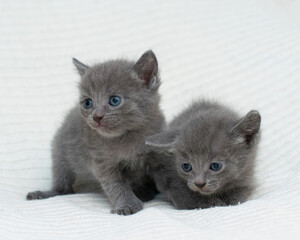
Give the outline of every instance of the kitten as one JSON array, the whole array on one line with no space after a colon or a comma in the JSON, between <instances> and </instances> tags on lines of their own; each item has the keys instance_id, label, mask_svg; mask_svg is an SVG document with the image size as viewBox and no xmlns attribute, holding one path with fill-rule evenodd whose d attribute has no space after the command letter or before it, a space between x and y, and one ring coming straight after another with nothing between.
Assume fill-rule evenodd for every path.
<instances>
[{"instance_id":1,"label":"kitten","mask_svg":"<svg viewBox=\"0 0 300 240\"><path fill-rule=\"evenodd\" d=\"M28 193L27 200L42 199L58 195L69 194L73 192L72 185L77 178L92 183L99 183L113 206L112 213L123 215L132 214L142 209L142 201L150 200L155 196L155 192L145 174L145 162L147 157L144 144L146 137L159 132L165 124L163 115L159 107L160 97L158 93L160 82L157 60L152 51L146 51L136 63L125 60L117 60L109 61L89 67L76 59L73 62L81 76L81 81L79 86L80 94L80 100L69 113L61 127L57 132L52 144L53 176L53 183L52 190L43 192L39 191ZM136 194L141 198L139 200Z\"/></svg>"},{"instance_id":2,"label":"kitten","mask_svg":"<svg viewBox=\"0 0 300 240\"><path fill-rule=\"evenodd\" d=\"M152 161L150 167L150 173L155 181L158 190L166 195L169 200L174 204L175 208L180 209L209 208L207 207L218 206L234 205L246 201L250 195L254 187L254 179L253 175L255 159L259 137L259 133L261 118L259 112L252 110L245 116L241 118L234 112L225 106L220 104L207 101L200 101L194 103L187 109L177 116L168 126L168 130L151 136L146 139L146 144L152 152L154 158L156 153L156 161Z\"/></svg>"}]
</instances>

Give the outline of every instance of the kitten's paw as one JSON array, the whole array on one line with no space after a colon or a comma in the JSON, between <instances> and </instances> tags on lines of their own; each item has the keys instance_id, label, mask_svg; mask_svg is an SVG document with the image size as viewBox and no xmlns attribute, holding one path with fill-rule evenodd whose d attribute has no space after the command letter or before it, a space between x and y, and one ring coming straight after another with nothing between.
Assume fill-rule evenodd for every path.
<instances>
[{"instance_id":1,"label":"kitten's paw","mask_svg":"<svg viewBox=\"0 0 300 240\"><path fill-rule=\"evenodd\" d=\"M143 204L140 200L140 202L134 204L126 205L119 207L115 209L111 210L111 213L114 213L120 215L130 215L135 213L141 210L142 210L143 206Z\"/></svg>"},{"instance_id":2,"label":"kitten's paw","mask_svg":"<svg viewBox=\"0 0 300 240\"><path fill-rule=\"evenodd\" d=\"M57 196L57 193L53 191L44 191L46 192L40 191L34 191L36 192L31 192L27 194L27 200L33 200L44 199L55 196L56 194Z\"/></svg>"},{"instance_id":3,"label":"kitten's paw","mask_svg":"<svg viewBox=\"0 0 300 240\"><path fill-rule=\"evenodd\" d=\"M179 210L189 210L196 209L202 207L200 206L201 204L197 201L193 201L193 199L188 199L191 201L186 201L182 198L183 199L176 199L176 201L172 200L172 202L175 208Z\"/></svg>"}]
</instances>

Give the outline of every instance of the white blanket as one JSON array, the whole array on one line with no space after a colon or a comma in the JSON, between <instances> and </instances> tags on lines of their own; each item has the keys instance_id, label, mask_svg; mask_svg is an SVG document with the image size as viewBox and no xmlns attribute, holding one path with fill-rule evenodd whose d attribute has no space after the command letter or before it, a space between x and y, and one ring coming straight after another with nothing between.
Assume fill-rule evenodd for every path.
<instances>
[{"instance_id":1,"label":"white blanket","mask_svg":"<svg viewBox=\"0 0 300 240\"><path fill-rule=\"evenodd\" d=\"M1 1L0 12L0 239L131 239L273 239L300 239L300 129L300 2L289 0L250 0L156 1L81 1L77 0L57 1L20 1ZM258 156L256 173L259 185L251 200L238 206L220 207L203 210L178 211L160 197L146 204L143 211L127 217L110 214L110 206L105 198L98 194L81 194L56 197L39 201L26 201L25 196L28 191L49 189L51 184L50 142L68 109L74 105L78 98L77 85L79 78L70 59L75 57L88 64L118 57L127 57L134 60L150 47L157 54L163 83L160 90L162 97L161 106L169 120L193 100L199 97L218 99L245 114L252 109L258 109L262 116L262 139Z\"/></svg>"}]
</instances>

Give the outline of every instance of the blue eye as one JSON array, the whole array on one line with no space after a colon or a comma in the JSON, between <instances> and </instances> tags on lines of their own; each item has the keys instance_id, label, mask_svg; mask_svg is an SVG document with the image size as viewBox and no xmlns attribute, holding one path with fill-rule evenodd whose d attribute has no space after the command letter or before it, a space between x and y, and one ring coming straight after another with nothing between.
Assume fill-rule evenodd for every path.
<instances>
[{"instance_id":1,"label":"blue eye","mask_svg":"<svg viewBox=\"0 0 300 240\"><path fill-rule=\"evenodd\" d=\"M89 108L93 107L93 101L90 99L86 99L85 101L84 99L83 105L85 109L91 109Z\"/></svg>"},{"instance_id":2,"label":"blue eye","mask_svg":"<svg viewBox=\"0 0 300 240\"><path fill-rule=\"evenodd\" d=\"M182 169L186 172L190 172L192 170L192 166L188 163L185 163L181 165Z\"/></svg>"},{"instance_id":3,"label":"blue eye","mask_svg":"<svg viewBox=\"0 0 300 240\"><path fill-rule=\"evenodd\" d=\"M220 163L215 162L210 165L210 169L214 171L218 171L221 170L222 166L222 164Z\"/></svg>"},{"instance_id":4,"label":"blue eye","mask_svg":"<svg viewBox=\"0 0 300 240\"><path fill-rule=\"evenodd\" d=\"M121 102L121 97L116 96L112 96L109 101L109 104L112 106L118 106Z\"/></svg>"}]
</instances>

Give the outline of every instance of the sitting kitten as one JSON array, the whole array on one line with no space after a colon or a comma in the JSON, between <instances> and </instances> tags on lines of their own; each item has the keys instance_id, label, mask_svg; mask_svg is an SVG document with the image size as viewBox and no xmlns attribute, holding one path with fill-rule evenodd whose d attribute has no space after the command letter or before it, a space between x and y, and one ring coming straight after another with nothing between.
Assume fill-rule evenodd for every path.
<instances>
[{"instance_id":1,"label":"sitting kitten","mask_svg":"<svg viewBox=\"0 0 300 240\"><path fill-rule=\"evenodd\" d=\"M142 209L143 204L133 191L143 200L151 200L155 195L150 183L145 174L145 162L147 157L144 144L146 137L154 134L160 131L164 125L164 117L159 107L160 97L158 93L160 82L156 57L152 51L146 51L136 63L124 60L109 61L89 67L76 59L72 59L81 77L80 87L80 99L77 105L70 112L55 137L52 144L53 174L53 183L52 190L43 192L39 191L28 193L27 200L42 199L59 195L73 193L72 186L76 178L89 182L98 182L113 205L112 212L122 215L132 214Z\"/></svg>"},{"instance_id":2,"label":"sitting kitten","mask_svg":"<svg viewBox=\"0 0 300 240\"><path fill-rule=\"evenodd\" d=\"M185 110L170 123L167 131L156 134L146 139L146 144L156 155L156 161L152 161L150 167L150 173L155 181L158 190L166 195L169 200L174 204L175 208L180 209L208 208L214 206L219 206L234 205L247 200L251 193L254 186L253 174L255 157L258 143L260 125L261 119L260 114L256 111L250 111L246 116L241 118L234 112L228 108L219 104L206 101L201 101L195 103Z\"/></svg>"}]
</instances>

